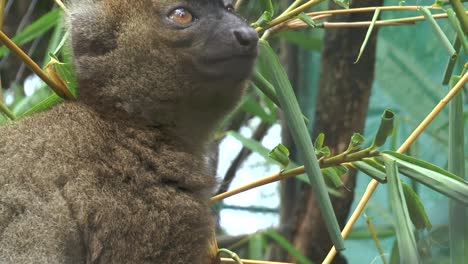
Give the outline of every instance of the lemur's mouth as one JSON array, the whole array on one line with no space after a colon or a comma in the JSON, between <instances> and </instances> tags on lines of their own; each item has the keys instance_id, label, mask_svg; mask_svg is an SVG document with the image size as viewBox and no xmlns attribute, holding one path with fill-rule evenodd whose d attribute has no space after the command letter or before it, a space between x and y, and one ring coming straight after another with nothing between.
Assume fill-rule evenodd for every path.
<instances>
[{"instance_id":1,"label":"lemur's mouth","mask_svg":"<svg viewBox=\"0 0 468 264\"><path fill-rule=\"evenodd\" d=\"M253 51L249 53L239 54L226 55L220 56L213 56L201 58L200 61L203 64L207 64L207 65L211 64L228 63L231 61L234 62L239 62L244 61L248 64L248 61L253 61L257 56L257 50Z\"/></svg>"}]
</instances>

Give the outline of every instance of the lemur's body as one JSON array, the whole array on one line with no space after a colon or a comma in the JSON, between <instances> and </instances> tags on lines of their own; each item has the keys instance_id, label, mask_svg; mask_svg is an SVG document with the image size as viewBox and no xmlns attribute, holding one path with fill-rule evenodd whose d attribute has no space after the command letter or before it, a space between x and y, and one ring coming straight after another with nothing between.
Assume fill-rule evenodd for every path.
<instances>
[{"instance_id":1,"label":"lemur's body","mask_svg":"<svg viewBox=\"0 0 468 264\"><path fill-rule=\"evenodd\" d=\"M203 152L210 133L223 116L235 106L249 76L256 53L257 35L243 21L229 11L230 7L219 0L195 0L186 2L146 0L81 0L71 5L69 20L75 64L79 81L80 95L78 101L64 103L50 110L0 128L0 263L125 263L200 264L205 262L212 226L209 205L210 192L214 186L214 177L207 174Z\"/></svg>"}]
</instances>

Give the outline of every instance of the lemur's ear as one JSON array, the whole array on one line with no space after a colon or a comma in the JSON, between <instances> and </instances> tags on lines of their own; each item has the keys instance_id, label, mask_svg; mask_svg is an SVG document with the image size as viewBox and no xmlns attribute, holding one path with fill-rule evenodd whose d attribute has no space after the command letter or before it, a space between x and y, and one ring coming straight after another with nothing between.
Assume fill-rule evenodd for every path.
<instances>
[{"instance_id":1,"label":"lemur's ear","mask_svg":"<svg viewBox=\"0 0 468 264\"><path fill-rule=\"evenodd\" d=\"M117 23L111 14L107 13L103 7L103 3L102 2L73 9L73 12L69 15L68 20L69 28L71 28L71 42L75 57L86 56L97 56L105 54L116 48L117 44L116 37L118 28Z\"/></svg>"}]
</instances>

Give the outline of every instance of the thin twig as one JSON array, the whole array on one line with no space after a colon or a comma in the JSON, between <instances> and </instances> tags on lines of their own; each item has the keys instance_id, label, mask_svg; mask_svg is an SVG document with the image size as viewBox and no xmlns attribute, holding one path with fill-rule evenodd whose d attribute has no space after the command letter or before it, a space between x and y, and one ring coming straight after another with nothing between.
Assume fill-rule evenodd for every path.
<instances>
[{"instance_id":1,"label":"thin twig","mask_svg":"<svg viewBox=\"0 0 468 264\"><path fill-rule=\"evenodd\" d=\"M298 14L302 12L311 6L321 1L312 0L301 6L284 15L272 20L268 25L264 27L260 27L256 28L257 32L262 32L267 29L286 22L291 19ZM346 9L332 10L312 12L307 13L307 15L313 17L313 16L329 14L345 14L361 12L374 12L377 7L366 7L362 8L354 8ZM384 7L380 7L381 11L387 11L408 10L417 11L420 6L386 6ZM438 9L432 6L427 6L427 8L432 9ZM307 5L311 5L305 8L303 8Z\"/></svg>"},{"instance_id":2,"label":"thin twig","mask_svg":"<svg viewBox=\"0 0 468 264\"><path fill-rule=\"evenodd\" d=\"M433 109L428 115L404 142L397 151L399 153L404 153L443 109L458 92L463 88L465 84L468 80L468 73L465 73L464 75L456 85L450 91ZM368 185L365 192L362 197L345 226L342 232L343 238L346 238L350 231L370 199L379 184L376 180L372 180ZM331 263L337 252L334 246L332 248L323 262L323 264L327 264Z\"/></svg>"},{"instance_id":3,"label":"thin twig","mask_svg":"<svg viewBox=\"0 0 468 264\"><path fill-rule=\"evenodd\" d=\"M264 261L256 260L242 259L240 260L244 263L242 264L294 264L292 263L282 262ZM226 262L235 263L235 260L227 258L221 258L222 263L223 262Z\"/></svg>"},{"instance_id":4,"label":"thin twig","mask_svg":"<svg viewBox=\"0 0 468 264\"><path fill-rule=\"evenodd\" d=\"M68 13L68 10L61 0L55 0L56 4L61 8L67 13Z\"/></svg>"},{"instance_id":5,"label":"thin twig","mask_svg":"<svg viewBox=\"0 0 468 264\"><path fill-rule=\"evenodd\" d=\"M396 26L409 25L413 24L418 21L425 20L424 16L415 16L413 17L402 18L396 19L392 19L377 21L374 26ZM356 22L324 22L316 26L319 28L341 28L348 27L346 28L355 27L368 27L371 23L371 21L358 21ZM273 34L284 30L293 29L299 29L311 27L305 23L301 20L295 19L287 23L281 24L271 29ZM322 19L333 14L320 14L322 15L310 16L314 21ZM436 19L447 18L447 14L445 13L431 15ZM468 14L468 10L466 13Z\"/></svg>"},{"instance_id":6,"label":"thin twig","mask_svg":"<svg viewBox=\"0 0 468 264\"><path fill-rule=\"evenodd\" d=\"M285 171L281 171L274 173L270 175L236 188L212 197L210 201L215 202L222 200L226 198L255 188L261 186L271 183L290 178L294 177L301 174L305 173L305 169L304 166L299 166L299 167ZM336 159L336 156L325 159L320 160L319 164L321 168L326 168L361 160L378 155L378 152L364 152L355 153L344 156L340 159Z\"/></svg>"},{"instance_id":7,"label":"thin twig","mask_svg":"<svg viewBox=\"0 0 468 264\"><path fill-rule=\"evenodd\" d=\"M75 99L74 97L66 87L63 87L58 84L50 79L44 71L20 48L2 31L0 31L0 41L12 51L16 55L35 73L53 90L59 95L64 95L64 98L72 100Z\"/></svg>"},{"instance_id":8,"label":"thin twig","mask_svg":"<svg viewBox=\"0 0 468 264\"><path fill-rule=\"evenodd\" d=\"M224 177L223 181L218 190L216 194L220 194L226 192L229 188L235 176L238 169L249 156L252 152L249 148L243 147L234 160L231 164ZM253 134L252 139L257 141L261 141L267 133L270 126L268 123L262 121Z\"/></svg>"},{"instance_id":9,"label":"thin twig","mask_svg":"<svg viewBox=\"0 0 468 264\"><path fill-rule=\"evenodd\" d=\"M6 0L0 0L0 30L3 30L4 19L5 15L5 8Z\"/></svg>"}]
</instances>

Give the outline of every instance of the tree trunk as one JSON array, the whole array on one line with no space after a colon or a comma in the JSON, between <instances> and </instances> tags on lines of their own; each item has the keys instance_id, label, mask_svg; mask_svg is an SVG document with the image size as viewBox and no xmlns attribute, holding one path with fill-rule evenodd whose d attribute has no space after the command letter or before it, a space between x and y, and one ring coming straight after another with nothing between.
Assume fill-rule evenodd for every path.
<instances>
[{"instance_id":1,"label":"tree trunk","mask_svg":"<svg viewBox=\"0 0 468 264\"><path fill-rule=\"evenodd\" d=\"M376 32L369 40L365 51L358 64L353 64L357 57L361 45L365 37L367 28L348 28L344 29L331 29L326 31L322 55L318 96L313 133L313 139L322 131L326 136L325 142L335 154L344 151L347 147L352 133L363 131L368 105L369 97L373 79L376 48ZM280 230L302 253L316 263L321 263L332 246L314 195L310 186L295 183L291 181L284 181L281 187L281 195L282 207L280 219ZM343 182L350 191L341 189L342 197L332 197L332 201L340 226L344 227L354 197L355 177L355 172L351 171L343 176ZM347 15L333 16L329 21L367 21L372 19L373 13L356 13ZM353 7L358 7L382 5L382 0L376 1L367 0L353 2ZM338 254L334 263L346 263L346 260ZM336 4L330 3L330 9L337 9ZM296 74L307 74L302 71ZM295 203L291 202L293 196ZM291 141L285 138L286 142Z\"/></svg>"}]
</instances>

